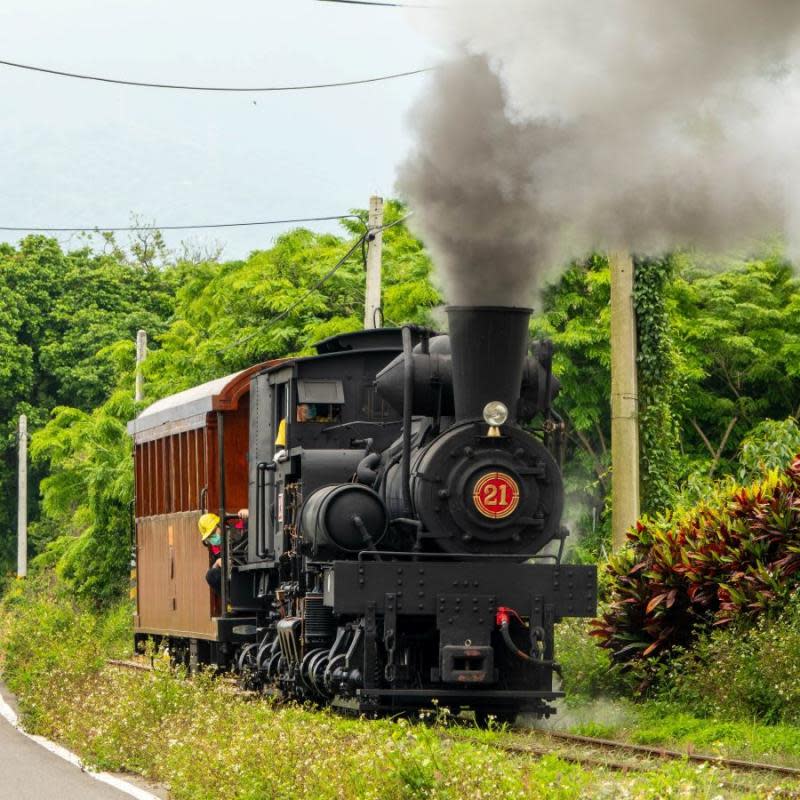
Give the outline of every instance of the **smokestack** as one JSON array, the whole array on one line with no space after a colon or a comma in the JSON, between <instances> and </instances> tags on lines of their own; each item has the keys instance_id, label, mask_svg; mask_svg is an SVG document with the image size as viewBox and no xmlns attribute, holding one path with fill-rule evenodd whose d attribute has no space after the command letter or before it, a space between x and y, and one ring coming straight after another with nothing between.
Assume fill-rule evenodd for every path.
<instances>
[{"instance_id":1,"label":"smokestack","mask_svg":"<svg viewBox=\"0 0 800 800\"><path fill-rule=\"evenodd\" d=\"M528 325L532 309L495 306L451 306L446 309L448 315L456 420L482 418L484 406L491 401L502 401L509 409L509 421L516 422L524 364L528 346Z\"/></svg>"}]
</instances>

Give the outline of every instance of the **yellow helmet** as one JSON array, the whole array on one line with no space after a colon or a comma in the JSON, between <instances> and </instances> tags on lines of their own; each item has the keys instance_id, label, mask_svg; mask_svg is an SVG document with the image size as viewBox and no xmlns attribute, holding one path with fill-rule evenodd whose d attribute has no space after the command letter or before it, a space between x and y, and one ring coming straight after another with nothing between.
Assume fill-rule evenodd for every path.
<instances>
[{"instance_id":1,"label":"yellow helmet","mask_svg":"<svg viewBox=\"0 0 800 800\"><path fill-rule=\"evenodd\" d=\"M216 529L220 523L220 519L216 514L210 513L206 513L199 518L198 523L198 529L204 542Z\"/></svg>"}]
</instances>

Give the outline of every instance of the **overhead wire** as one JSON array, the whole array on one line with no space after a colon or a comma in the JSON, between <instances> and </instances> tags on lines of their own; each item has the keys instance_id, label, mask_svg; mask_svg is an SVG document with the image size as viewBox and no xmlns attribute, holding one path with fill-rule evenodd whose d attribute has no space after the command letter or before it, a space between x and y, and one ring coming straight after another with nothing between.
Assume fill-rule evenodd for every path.
<instances>
[{"instance_id":1,"label":"overhead wire","mask_svg":"<svg viewBox=\"0 0 800 800\"><path fill-rule=\"evenodd\" d=\"M273 318L263 327L244 337L231 343L218 351L220 355L247 342L271 329L276 324L287 317L293 310L303 303L306 299L323 285L338 271L369 235L369 230L356 240L342 258L321 278L298 299L277 316Z\"/></svg>"},{"instance_id":2,"label":"overhead wire","mask_svg":"<svg viewBox=\"0 0 800 800\"><path fill-rule=\"evenodd\" d=\"M362 246L377 234L390 229L403 222L414 213L410 212L403 217L385 225L375 228L368 228L351 246L333 267L298 299L276 317L272 318L265 326L256 331L229 344L217 351L217 355L222 355L232 349L248 342L272 328L276 324L287 317L291 312L299 306L312 294L324 285L347 261L360 247L365 269L366 267L366 253Z\"/></svg>"},{"instance_id":3,"label":"overhead wire","mask_svg":"<svg viewBox=\"0 0 800 800\"><path fill-rule=\"evenodd\" d=\"M350 5L375 6L386 7L421 8L434 8L436 7L425 4L386 2L379 2L376 0L316 0L319 2L326 2Z\"/></svg>"},{"instance_id":4,"label":"overhead wire","mask_svg":"<svg viewBox=\"0 0 800 800\"><path fill-rule=\"evenodd\" d=\"M369 84L414 76L433 71L434 66L362 79L324 83L297 84L253 87L196 85L138 81L85 74L27 64L5 60L0 60L2 66L74 79L127 86L173 90L214 92L258 93L325 89Z\"/></svg>"},{"instance_id":5,"label":"overhead wire","mask_svg":"<svg viewBox=\"0 0 800 800\"><path fill-rule=\"evenodd\" d=\"M0 226L0 231L21 232L123 232L133 232L145 230L155 230L164 231L214 229L292 224L343 220L352 218L361 220L359 214L346 214L299 218L292 218L256 221L199 224L169 225L144 224L127 226L114 226L106 227L97 225L77 227L50 227L32 226L22 227Z\"/></svg>"}]
</instances>

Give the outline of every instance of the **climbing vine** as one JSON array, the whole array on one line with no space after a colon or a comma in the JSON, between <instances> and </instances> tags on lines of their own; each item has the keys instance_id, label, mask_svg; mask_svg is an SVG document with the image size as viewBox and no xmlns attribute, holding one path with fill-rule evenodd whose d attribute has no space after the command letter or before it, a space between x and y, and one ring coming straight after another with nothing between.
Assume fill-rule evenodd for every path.
<instances>
[{"instance_id":1,"label":"climbing vine","mask_svg":"<svg viewBox=\"0 0 800 800\"><path fill-rule=\"evenodd\" d=\"M667 295L674 268L671 257L661 259L637 258L635 263L634 304L637 317L638 343L640 451L642 511L648 513L662 511L670 506L679 472L679 433L677 409L680 403L681 387L676 353L671 336Z\"/></svg>"}]
</instances>

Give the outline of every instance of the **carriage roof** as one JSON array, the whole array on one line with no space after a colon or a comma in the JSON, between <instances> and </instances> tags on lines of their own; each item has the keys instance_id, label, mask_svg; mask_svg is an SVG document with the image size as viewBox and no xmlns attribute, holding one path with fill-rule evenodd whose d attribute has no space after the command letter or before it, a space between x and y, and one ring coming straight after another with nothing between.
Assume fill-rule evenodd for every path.
<instances>
[{"instance_id":1,"label":"carriage roof","mask_svg":"<svg viewBox=\"0 0 800 800\"><path fill-rule=\"evenodd\" d=\"M250 378L257 372L280 363L279 359L255 365L243 370L188 389L157 401L144 409L138 417L127 424L128 431L137 441L141 438L155 439L160 435L169 435L180 429L203 426L207 414L218 411L231 411L236 409L242 396L249 391Z\"/></svg>"}]
</instances>

